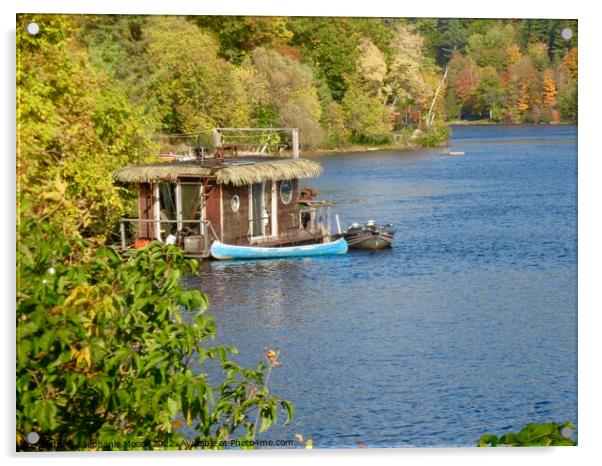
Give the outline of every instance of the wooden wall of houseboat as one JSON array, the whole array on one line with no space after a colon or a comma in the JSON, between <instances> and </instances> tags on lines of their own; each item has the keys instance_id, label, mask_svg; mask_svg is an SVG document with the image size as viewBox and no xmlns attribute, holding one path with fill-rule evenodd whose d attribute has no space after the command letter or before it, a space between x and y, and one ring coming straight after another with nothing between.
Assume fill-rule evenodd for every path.
<instances>
[{"instance_id":1,"label":"wooden wall of houseboat","mask_svg":"<svg viewBox=\"0 0 602 466\"><path fill-rule=\"evenodd\" d=\"M249 244L248 235L250 226L249 215L249 186L242 186L222 185L223 224L223 242L227 244L235 244L240 245ZM231 205L232 199L236 194L239 198L239 208L237 212L233 211Z\"/></svg>"},{"instance_id":2,"label":"wooden wall of houseboat","mask_svg":"<svg viewBox=\"0 0 602 466\"><path fill-rule=\"evenodd\" d=\"M276 187L276 194L278 201L278 233L279 237L284 237L293 235L299 230L299 209L298 205L299 193L299 180L292 180L293 188L293 194L291 202L286 205L282 203L280 192L280 187L281 181L278 181Z\"/></svg>"},{"instance_id":3,"label":"wooden wall of houseboat","mask_svg":"<svg viewBox=\"0 0 602 466\"><path fill-rule=\"evenodd\" d=\"M250 186L213 185L206 199L206 217L211 223L213 229L222 242L229 244L245 245L249 243L250 219L249 203L250 197ZM293 180L293 199L288 205L283 204L280 195L280 181L276 182L276 193L278 205L278 228L279 238L293 235L299 230L299 210L298 206L299 188L299 180ZM235 212L232 208L232 198L236 195L239 199L239 209Z\"/></svg>"},{"instance_id":4,"label":"wooden wall of houseboat","mask_svg":"<svg viewBox=\"0 0 602 466\"><path fill-rule=\"evenodd\" d=\"M147 183L139 183L139 213L138 218L142 220L153 220L153 192L151 184ZM138 227L138 238L153 238L153 224L149 222L141 222Z\"/></svg>"}]
</instances>

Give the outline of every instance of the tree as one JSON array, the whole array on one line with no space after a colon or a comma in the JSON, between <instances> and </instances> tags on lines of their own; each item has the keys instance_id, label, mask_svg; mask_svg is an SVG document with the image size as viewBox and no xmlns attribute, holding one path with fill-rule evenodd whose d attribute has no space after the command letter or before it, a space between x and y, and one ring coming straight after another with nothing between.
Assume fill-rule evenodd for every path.
<instances>
[{"instance_id":1,"label":"tree","mask_svg":"<svg viewBox=\"0 0 602 466\"><path fill-rule=\"evenodd\" d=\"M543 72L550 65L550 61L548 53L548 48L547 44L539 42L530 44L528 48L528 53L531 59L532 64L538 71Z\"/></svg>"},{"instance_id":2,"label":"tree","mask_svg":"<svg viewBox=\"0 0 602 466\"><path fill-rule=\"evenodd\" d=\"M542 100L545 107L551 107L555 105L557 101L556 98L557 93L557 89L556 84L554 78L554 74L552 70L546 70L544 74L543 83L543 98Z\"/></svg>"},{"instance_id":3,"label":"tree","mask_svg":"<svg viewBox=\"0 0 602 466\"><path fill-rule=\"evenodd\" d=\"M507 53L508 51L508 63L511 65L517 62L521 57L521 52L520 48L516 43L512 43L508 48Z\"/></svg>"},{"instance_id":4,"label":"tree","mask_svg":"<svg viewBox=\"0 0 602 466\"><path fill-rule=\"evenodd\" d=\"M567 70L571 79L572 79L576 82L578 78L578 52L577 48L571 48L564 57L562 61L561 66Z\"/></svg>"},{"instance_id":5,"label":"tree","mask_svg":"<svg viewBox=\"0 0 602 466\"><path fill-rule=\"evenodd\" d=\"M504 95L504 91L501 80L495 68L488 67L483 70L481 78L475 92L475 110L481 114L489 114L494 121L500 121L503 117Z\"/></svg>"},{"instance_id":6,"label":"tree","mask_svg":"<svg viewBox=\"0 0 602 466\"><path fill-rule=\"evenodd\" d=\"M373 96L363 83L356 78L350 77L347 84L348 89L341 104L345 117L345 124L351 133L351 141L357 143L382 144L390 141L390 123L386 121L386 115L384 112L379 98Z\"/></svg>"},{"instance_id":7,"label":"tree","mask_svg":"<svg viewBox=\"0 0 602 466\"><path fill-rule=\"evenodd\" d=\"M288 27L288 18L276 17L230 16L197 16L196 23L204 30L209 31L217 37L220 45L220 56L233 63L239 64L255 49L259 47L275 47L286 43L292 38L293 34Z\"/></svg>"},{"instance_id":8,"label":"tree","mask_svg":"<svg viewBox=\"0 0 602 466\"><path fill-rule=\"evenodd\" d=\"M459 53L454 53L448 65L449 72L448 81L448 87L453 92L456 97L457 101L461 106L461 113L466 113L471 114L475 112L474 107L474 102L475 92L479 84L479 70L476 64L471 57L467 57Z\"/></svg>"},{"instance_id":9,"label":"tree","mask_svg":"<svg viewBox=\"0 0 602 466\"><path fill-rule=\"evenodd\" d=\"M73 19L59 15L19 15L17 31L17 194L19 203L25 197L33 199L31 205L38 217L51 219L67 236L82 234L95 238L98 243L103 243L115 221L122 215L127 203L122 191L114 186L112 174L118 167L147 160L152 151L151 136L156 127L153 119L145 114L142 106L130 101L122 88L114 83L112 77L97 70L90 63L89 55L77 38L78 29ZM40 34L33 36L28 34L24 27L30 22L36 22L40 27Z\"/></svg>"},{"instance_id":10,"label":"tree","mask_svg":"<svg viewBox=\"0 0 602 466\"><path fill-rule=\"evenodd\" d=\"M375 96L381 96L383 84L387 73L387 66L384 55L374 44L369 38L361 38L357 46L358 52L357 73L365 84L367 89Z\"/></svg>"},{"instance_id":11,"label":"tree","mask_svg":"<svg viewBox=\"0 0 602 466\"><path fill-rule=\"evenodd\" d=\"M251 55L254 69L267 81L267 89L270 101L278 113L280 119L284 125L299 128L300 132L300 142L307 147L314 147L319 146L323 138L323 132L320 126L321 110L312 70L307 66L294 61L275 52L258 47Z\"/></svg>"},{"instance_id":12,"label":"tree","mask_svg":"<svg viewBox=\"0 0 602 466\"><path fill-rule=\"evenodd\" d=\"M357 44L358 38L353 30L353 23L347 18L303 18L293 18L290 22L290 27L294 34L291 42L300 48L305 61L315 67L319 76L326 81L335 101L341 101L346 90L346 82L344 77L354 72L357 58Z\"/></svg>"},{"instance_id":13,"label":"tree","mask_svg":"<svg viewBox=\"0 0 602 466\"><path fill-rule=\"evenodd\" d=\"M571 122L577 122L578 118L578 92L576 86L572 86L565 89L560 95L560 115L563 120Z\"/></svg>"},{"instance_id":14,"label":"tree","mask_svg":"<svg viewBox=\"0 0 602 466\"><path fill-rule=\"evenodd\" d=\"M497 69L502 69L508 65L508 49L514 42L514 30L512 25L500 23L493 26L484 34L477 33L470 36L468 40L467 53L471 55L479 66L492 66Z\"/></svg>"},{"instance_id":15,"label":"tree","mask_svg":"<svg viewBox=\"0 0 602 466\"><path fill-rule=\"evenodd\" d=\"M443 33L440 48L441 46L442 55L444 59L449 60L455 52L460 52L464 51L468 40L468 30L466 26L466 21L464 20L453 18L455 19L448 19L444 20L444 31Z\"/></svg>"},{"instance_id":16,"label":"tree","mask_svg":"<svg viewBox=\"0 0 602 466\"><path fill-rule=\"evenodd\" d=\"M520 95L517 107L518 112L522 114L522 113L526 112L529 108L529 94L528 92L529 88L527 83L523 82L520 85Z\"/></svg>"},{"instance_id":17,"label":"tree","mask_svg":"<svg viewBox=\"0 0 602 466\"><path fill-rule=\"evenodd\" d=\"M509 118L514 121L527 122L535 122L539 121L543 106L541 102L542 92L542 84L541 75L534 66L529 55L523 55L521 59L508 68L508 78L507 91Z\"/></svg>"},{"instance_id":18,"label":"tree","mask_svg":"<svg viewBox=\"0 0 602 466\"><path fill-rule=\"evenodd\" d=\"M431 93L431 89L425 82L423 74L423 60L422 49L424 41L411 25L398 24L396 28L391 47L392 53L392 59L388 76L386 88L388 97L386 101L394 108L398 103L401 107L416 103L423 106Z\"/></svg>"},{"instance_id":19,"label":"tree","mask_svg":"<svg viewBox=\"0 0 602 466\"><path fill-rule=\"evenodd\" d=\"M197 26L182 17L154 17L148 24L149 43L148 48L149 58L155 66L155 70L148 80L148 93L157 100L164 131L170 133L191 132L223 126L248 126L250 119L250 110L246 100L245 87L236 73L233 65L218 57L218 45L213 37L199 30Z\"/></svg>"},{"instance_id":20,"label":"tree","mask_svg":"<svg viewBox=\"0 0 602 466\"><path fill-rule=\"evenodd\" d=\"M365 38L370 39L378 49L388 56L391 37L390 27L385 24L385 20L378 18L312 18L301 17L289 19L289 27L294 35L290 41L291 45L299 47L303 60L315 68L318 78L323 79L327 84L335 101L340 102L345 94L347 82L346 77L355 72L358 55L357 45L360 39Z\"/></svg>"},{"instance_id":21,"label":"tree","mask_svg":"<svg viewBox=\"0 0 602 466\"><path fill-rule=\"evenodd\" d=\"M578 22L574 20L542 19L528 19L521 22L521 42L523 47L527 48L530 43L539 42L546 43L550 59L554 58L560 54L565 54L568 49L577 46L578 36ZM568 27L573 33L572 37L568 40L562 37L562 30Z\"/></svg>"}]
</instances>

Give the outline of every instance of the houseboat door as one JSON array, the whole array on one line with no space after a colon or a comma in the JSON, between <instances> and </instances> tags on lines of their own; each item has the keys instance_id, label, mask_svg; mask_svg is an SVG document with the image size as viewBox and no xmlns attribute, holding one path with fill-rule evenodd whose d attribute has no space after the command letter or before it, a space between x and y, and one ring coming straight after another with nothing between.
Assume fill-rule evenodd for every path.
<instances>
[{"instance_id":1,"label":"houseboat door","mask_svg":"<svg viewBox=\"0 0 602 466\"><path fill-rule=\"evenodd\" d=\"M269 220L269 210L271 202L266 202L266 192L271 193L271 183L262 182L260 183L252 184L250 188L250 202L251 206L250 211L251 233L252 238L255 239L261 238L266 236L266 226Z\"/></svg>"}]
</instances>

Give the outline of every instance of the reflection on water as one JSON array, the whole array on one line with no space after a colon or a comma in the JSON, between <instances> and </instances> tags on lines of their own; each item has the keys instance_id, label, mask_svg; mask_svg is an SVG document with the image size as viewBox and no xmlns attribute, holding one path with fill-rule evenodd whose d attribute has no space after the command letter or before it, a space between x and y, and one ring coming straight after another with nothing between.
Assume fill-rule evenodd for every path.
<instances>
[{"instance_id":1,"label":"reflection on water","mask_svg":"<svg viewBox=\"0 0 602 466\"><path fill-rule=\"evenodd\" d=\"M270 429L260 438L289 439L298 431L321 447L355 447L360 441L369 446L473 445L482 433L518 429L530 422L577 420L576 378L576 127L455 127L452 148L467 151L466 157L440 157L436 151L377 152L320 157L326 174L305 184L319 190L321 197L335 201L343 222L372 219L396 224L397 232L393 250L372 253L353 252L339 257L201 264L201 276L186 282L209 292L212 302L209 311L217 317L219 342L237 345L240 364L255 365L266 346L281 348L284 365L274 372L270 388L295 404L295 419L288 425Z\"/></svg>"}]
</instances>

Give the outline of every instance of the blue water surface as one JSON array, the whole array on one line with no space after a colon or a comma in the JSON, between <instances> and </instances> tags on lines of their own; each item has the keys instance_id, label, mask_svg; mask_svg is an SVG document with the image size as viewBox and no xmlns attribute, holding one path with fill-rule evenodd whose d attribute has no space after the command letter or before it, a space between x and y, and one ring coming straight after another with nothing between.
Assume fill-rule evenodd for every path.
<instances>
[{"instance_id":1,"label":"blue water surface","mask_svg":"<svg viewBox=\"0 0 602 466\"><path fill-rule=\"evenodd\" d=\"M315 447L347 447L458 446L473 446L481 434L516 430L531 422L577 420L577 253L576 216L577 134L575 126L454 126L451 149L466 152L464 157L441 157L436 150L374 152L317 157L326 171L321 177L303 182L319 191L321 199L334 201L342 222L373 220L394 223L397 229L393 250L374 252L355 252L335 257L202 264L200 278L187 279L187 285L208 291L218 327L217 342L236 345L240 352L236 362L255 367L265 347L280 348L283 365L273 370L269 390L294 402L295 420L258 435L258 439L292 439L296 432L312 439Z\"/></svg>"}]
</instances>

